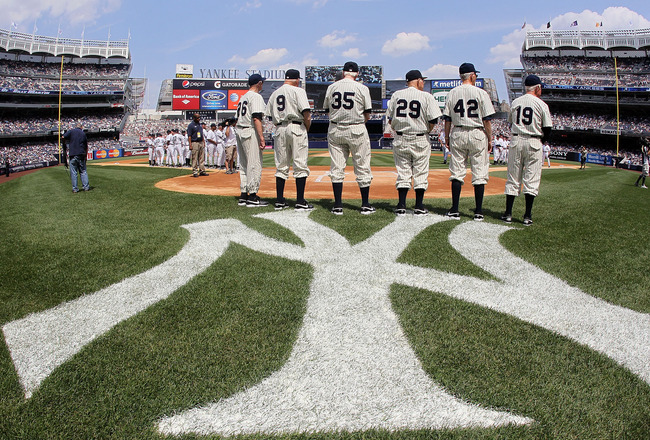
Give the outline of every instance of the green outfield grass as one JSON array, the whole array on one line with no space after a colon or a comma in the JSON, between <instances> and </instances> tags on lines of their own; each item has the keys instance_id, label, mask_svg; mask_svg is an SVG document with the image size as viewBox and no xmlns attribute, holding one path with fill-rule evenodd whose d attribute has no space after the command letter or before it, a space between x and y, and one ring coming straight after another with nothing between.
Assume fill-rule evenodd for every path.
<instances>
[{"instance_id":1,"label":"green outfield grass","mask_svg":"<svg viewBox=\"0 0 650 440\"><path fill-rule=\"evenodd\" d=\"M156 422L162 417L229 396L266 378L286 362L302 322L313 271L309 265L255 252L233 244L219 260L172 295L112 329L53 372L29 400L25 399L6 344L0 344L0 439L157 439ZM455 396L485 407L504 409L536 420L531 426L456 430L305 434L270 438L324 439L650 439L650 385L605 356L554 333L500 313L439 294L393 284L390 298L410 343L428 375ZM239 208L234 198L174 193L154 188L155 182L192 171L160 168L88 166L92 192L73 194L64 167L47 168L0 185L0 323L4 324L98 290L159 265L178 253L190 236L180 225L231 217L272 238L300 245L302 241L290 230L252 215L273 210ZM634 187L637 173L591 165L586 170L544 169L540 196L535 200L533 227L522 227L523 197L515 201L513 229L500 237L503 245L516 255L589 294L634 311L650 313L650 268L649 247L650 192ZM488 280L493 276L465 259L449 244L448 235L458 222L444 222L425 229L408 247L398 261ZM394 200L372 200L379 212L368 217L348 208L342 217L330 215L331 200L310 200L316 207L310 218L340 233L351 243L360 243L392 222ZM486 221L499 223L506 196L485 197ZM431 212L441 214L449 208L450 200L434 199L426 201ZM473 198L461 198L462 221L470 221ZM393 166L391 154L374 154L372 166ZM310 158L310 165L329 165L329 158ZM432 156L432 167L444 167L441 156ZM361 202L349 201L345 208L358 207ZM270 167L273 158L268 154L263 162ZM268 434L243 438L267 439Z\"/></svg>"}]
</instances>

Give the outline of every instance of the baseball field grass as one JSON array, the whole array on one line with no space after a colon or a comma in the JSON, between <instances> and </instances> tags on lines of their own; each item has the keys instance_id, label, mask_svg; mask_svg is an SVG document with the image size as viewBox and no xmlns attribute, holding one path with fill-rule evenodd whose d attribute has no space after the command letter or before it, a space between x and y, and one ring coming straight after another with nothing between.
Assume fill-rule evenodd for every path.
<instances>
[{"instance_id":1,"label":"baseball field grass","mask_svg":"<svg viewBox=\"0 0 650 440\"><path fill-rule=\"evenodd\" d=\"M157 429L162 418L230 397L263 381L286 364L304 321L315 269L310 264L260 252L232 242L217 260L168 296L98 336L51 372L27 399L7 344L0 344L0 439L168 439ZM530 418L533 423L482 428L428 429L402 427L333 432L265 433L237 436L252 439L650 439L650 384L607 356L569 338L510 315L441 293L394 283L390 288L390 302L409 344L429 378L461 401ZM49 168L0 185L0 326L54 308L159 266L178 254L190 238L190 232L181 226L218 219L233 219L275 241L305 247L299 234L258 214L273 212L273 208L239 208L234 198L167 192L154 187L156 182L191 171L141 167L90 167L91 192L72 194L68 176L63 167ZM500 242L510 253L595 298L647 316L650 312L650 269L649 246L650 192L633 186L637 173L592 165L585 170L554 168L543 172L540 197L535 202L532 227L522 226L523 197L516 200L512 228L500 236ZM449 237L460 222L443 221L424 228L399 256L397 262L480 280L499 281L491 272L472 263L453 247ZM359 201L346 201L344 216L330 215L331 200L310 200L316 208L308 218L339 234L352 245L362 243L394 222L394 200L372 200L378 212L370 217L358 214ZM485 222L499 224L506 196L489 196L484 201ZM461 198L462 223L472 222L473 198ZM433 199L426 202L433 215L445 213L451 201ZM373 166L391 166L392 158L388 153L373 156ZM373 280L373 269L365 267L358 282ZM180 438L222 438L217 435L184 434ZM314 157L310 165L328 165L328 158ZM441 167L440 158L432 158L432 166Z\"/></svg>"}]
</instances>

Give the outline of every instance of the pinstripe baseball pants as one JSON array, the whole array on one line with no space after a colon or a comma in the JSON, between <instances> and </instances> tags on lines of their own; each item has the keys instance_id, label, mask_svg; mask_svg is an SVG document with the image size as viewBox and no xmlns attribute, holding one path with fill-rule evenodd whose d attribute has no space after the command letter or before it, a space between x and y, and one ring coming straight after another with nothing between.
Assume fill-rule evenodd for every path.
<instances>
[{"instance_id":1,"label":"pinstripe baseball pants","mask_svg":"<svg viewBox=\"0 0 650 440\"><path fill-rule=\"evenodd\" d=\"M277 127L274 136L274 155L276 167L276 171L275 176L287 180L289 176L290 167L293 162L293 173L294 179L308 177L310 173L308 166L308 142L307 131L304 125L290 123L287 125L281 125Z\"/></svg>"},{"instance_id":2,"label":"pinstripe baseball pants","mask_svg":"<svg viewBox=\"0 0 650 440\"><path fill-rule=\"evenodd\" d=\"M479 128L475 128L453 127L450 136L450 144L451 158L449 167L451 174L449 180L457 180L463 182L467 172L467 162L469 162L472 174L472 185L479 185L486 184L489 179L489 155L487 145L487 137L483 129Z\"/></svg>"},{"instance_id":3,"label":"pinstripe baseball pants","mask_svg":"<svg viewBox=\"0 0 650 440\"><path fill-rule=\"evenodd\" d=\"M429 160L431 153L431 148L427 135L405 135L397 135L393 143L393 154L396 168L398 175L396 182L396 189L404 188L411 189L411 180L413 180L413 189L428 189L429 164Z\"/></svg>"},{"instance_id":4,"label":"pinstripe baseball pants","mask_svg":"<svg viewBox=\"0 0 650 440\"><path fill-rule=\"evenodd\" d=\"M330 178L333 183L340 183L344 181L345 174L344 172L348 158L351 154L353 163L356 180L360 188L371 186L372 176L370 165L370 142L365 124L346 125L330 123L328 131L328 146L331 159Z\"/></svg>"},{"instance_id":5,"label":"pinstripe baseball pants","mask_svg":"<svg viewBox=\"0 0 650 440\"><path fill-rule=\"evenodd\" d=\"M505 195L511 195L518 196L523 183L523 193L537 196L540 184L543 161L542 139L519 135L512 137L507 168L508 174L505 190Z\"/></svg>"},{"instance_id":6,"label":"pinstripe baseball pants","mask_svg":"<svg viewBox=\"0 0 650 440\"><path fill-rule=\"evenodd\" d=\"M236 133L238 152L238 162L240 166L240 189L241 193L256 194L260 187L262 171L262 152L259 147L259 141L257 135L253 127L244 128L238 129Z\"/></svg>"}]
</instances>

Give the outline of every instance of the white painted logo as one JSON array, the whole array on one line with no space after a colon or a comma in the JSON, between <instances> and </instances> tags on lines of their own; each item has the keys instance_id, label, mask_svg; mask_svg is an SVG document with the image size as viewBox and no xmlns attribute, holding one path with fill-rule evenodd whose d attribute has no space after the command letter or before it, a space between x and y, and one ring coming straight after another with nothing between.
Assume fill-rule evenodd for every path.
<instances>
[{"instance_id":1,"label":"white painted logo","mask_svg":"<svg viewBox=\"0 0 650 440\"><path fill-rule=\"evenodd\" d=\"M174 258L143 273L89 295L4 325L3 332L27 398L56 369L92 341L118 324L168 296L218 259L232 242L263 253L308 263L315 268L304 321L287 363L266 380L231 397L160 420L158 428L162 434L196 433L225 435L347 431L484 427L531 423L532 419L504 412L488 410L453 397L426 375L402 330L388 298L391 284L396 283L437 292L503 312L562 335L605 354L650 384L650 316L610 304L590 296L511 254L499 244L499 235L510 228L487 223L467 222L457 225L448 238L452 246L473 263L494 275L499 281L488 281L395 262L414 237L426 228L445 219L439 216L399 218L365 241L353 246L336 232L309 219L305 213L277 212L258 215L290 229L305 243L303 247L271 239L232 219L216 220L183 226L192 234L188 243Z\"/></svg>"}]
</instances>

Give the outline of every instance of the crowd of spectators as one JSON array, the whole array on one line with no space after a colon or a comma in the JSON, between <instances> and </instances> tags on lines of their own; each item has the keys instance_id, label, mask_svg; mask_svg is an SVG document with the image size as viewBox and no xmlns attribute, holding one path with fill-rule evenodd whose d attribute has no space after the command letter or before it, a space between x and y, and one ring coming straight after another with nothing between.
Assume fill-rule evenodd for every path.
<instances>
[{"instance_id":1,"label":"crowd of spectators","mask_svg":"<svg viewBox=\"0 0 650 440\"><path fill-rule=\"evenodd\" d=\"M554 85L602 87L614 87L616 83L616 72L613 58L562 57L522 57L522 64L527 72L538 74L545 84ZM618 82L620 87L650 87L650 61L646 58L623 58L617 60L618 76Z\"/></svg>"},{"instance_id":2,"label":"crowd of spectators","mask_svg":"<svg viewBox=\"0 0 650 440\"><path fill-rule=\"evenodd\" d=\"M522 57L522 62L524 69L533 71L544 72L556 72L561 71L570 72L593 71L607 71L614 72L615 68L615 63L613 58L597 57L599 58L572 56L557 57L551 56L549 57ZM617 58L617 63L616 67L620 71L624 72L649 74L650 70L650 60L647 58Z\"/></svg>"},{"instance_id":3,"label":"crowd of spectators","mask_svg":"<svg viewBox=\"0 0 650 440\"><path fill-rule=\"evenodd\" d=\"M79 64L63 63L63 78L88 78L127 79L130 71L130 66L123 64ZM0 60L0 75L5 76L32 77L53 77L58 79L61 73L61 65L58 63L43 63L8 60Z\"/></svg>"},{"instance_id":4,"label":"crowd of spectators","mask_svg":"<svg viewBox=\"0 0 650 440\"><path fill-rule=\"evenodd\" d=\"M0 60L0 89L28 90L42 92L49 92L58 91L60 87L64 92L96 92L100 91L115 92L124 91L130 70L130 65L88 64L77 64L63 63L63 79L59 78L61 65L57 63L42 63L7 60Z\"/></svg>"},{"instance_id":5,"label":"crowd of spectators","mask_svg":"<svg viewBox=\"0 0 650 440\"><path fill-rule=\"evenodd\" d=\"M5 159L8 159L11 166L20 166L54 161L59 159L59 149L57 143L49 142L30 142L18 146L4 147L0 147L0 163L4 164ZM89 151L105 149L118 148L121 146L118 141L112 140L103 139L99 140L88 140Z\"/></svg>"},{"instance_id":6,"label":"crowd of spectators","mask_svg":"<svg viewBox=\"0 0 650 440\"><path fill-rule=\"evenodd\" d=\"M0 76L0 89L28 90L48 92L58 92L60 87L62 91L69 92L96 92L100 91L115 92L124 91L126 80L74 80L68 79L61 81L54 79L32 78L28 77Z\"/></svg>"},{"instance_id":7,"label":"crowd of spectators","mask_svg":"<svg viewBox=\"0 0 650 440\"><path fill-rule=\"evenodd\" d=\"M58 131L59 126L57 118L49 117L14 117L6 115L0 118L1 122L0 127L0 135L20 135L27 134L48 133L51 131ZM61 117L61 129L65 130L79 123L88 131L109 130L115 129L119 126L124 115L122 114L107 114L103 115L92 115L76 117Z\"/></svg>"},{"instance_id":8,"label":"crowd of spectators","mask_svg":"<svg viewBox=\"0 0 650 440\"><path fill-rule=\"evenodd\" d=\"M612 115L601 115L569 112L567 113L553 113L552 117L555 129L567 128L576 130L599 129L616 129L617 125L616 117ZM650 134L650 118L627 116L620 117L620 130L632 132L638 134Z\"/></svg>"}]
</instances>

